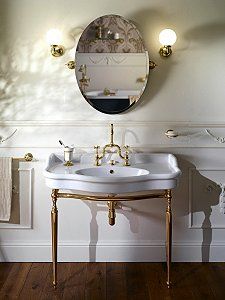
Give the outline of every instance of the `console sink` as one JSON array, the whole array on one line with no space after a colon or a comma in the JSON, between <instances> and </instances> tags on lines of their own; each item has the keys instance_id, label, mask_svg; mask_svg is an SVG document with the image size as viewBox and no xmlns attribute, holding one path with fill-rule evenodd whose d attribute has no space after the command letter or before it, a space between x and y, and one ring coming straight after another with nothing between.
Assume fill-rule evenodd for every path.
<instances>
[{"instance_id":1,"label":"console sink","mask_svg":"<svg viewBox=\"0 0 225 300\"><path fill-rule=\"evenodd\" d=\"M112 193L116 194L137 192L142 191L161 189L171 189L176 187L179 176L181 172L177 165L177 160L175 156L171 154L159 153L141 153L131 154L130 159L131 166L122 166L123 163L111 166L104 161L101 166L94 166L91 161L85 158L85 154L80 156L73 161L74 165L69 167L64 166L64 162L63 155L53 153L49 156L44 173L47 186L53 189L61 189L81 191L88 193L99 193L108 194Z\"/></svg>"}]
</instances>

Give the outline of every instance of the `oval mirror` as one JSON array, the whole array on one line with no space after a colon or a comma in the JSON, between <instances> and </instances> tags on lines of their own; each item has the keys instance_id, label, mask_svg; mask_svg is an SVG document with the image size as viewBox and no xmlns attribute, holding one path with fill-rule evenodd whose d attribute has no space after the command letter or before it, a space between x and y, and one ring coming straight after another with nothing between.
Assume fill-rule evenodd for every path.
<instances>
[{"instance_id":1,"label":"oval mirror","mask_svg":"<svg viewBox=\"0 0 225 300\"><path fill-rule=\"evenodd\" d=\"M106 15L96 19L88 25L82 34L79 40L76 51L75 58L76 65L75 72L78 84L81 92L90 105L99 111L108 114L115 114L123 112L133 106L140 98L145 88L147 82L149 70L149 58L141 36L135 25L118 15Z\"/></svg>"}]
</instances>

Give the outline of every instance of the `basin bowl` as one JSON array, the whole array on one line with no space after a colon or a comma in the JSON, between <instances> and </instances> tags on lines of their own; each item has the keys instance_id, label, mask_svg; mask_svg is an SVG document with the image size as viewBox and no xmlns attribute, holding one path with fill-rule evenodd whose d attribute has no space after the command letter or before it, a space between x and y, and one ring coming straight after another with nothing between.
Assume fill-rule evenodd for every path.
<instances>
[{"instance_id":1,"label":"basin bowl","mask_svg":"<svg viewBox=\"0 0 225 300\"><path fill-rule=\"evenodd\" d=\"M75 171L76 174L88 176L97 177L104 177L102 178L109 177L129 177L140 176L149 174L149 172L148 170L130 167L129 168L125 167L121 167L115 166L112 167L108 166L98 166L100 167L85 168Z\"/></svg>"}]
</instances>

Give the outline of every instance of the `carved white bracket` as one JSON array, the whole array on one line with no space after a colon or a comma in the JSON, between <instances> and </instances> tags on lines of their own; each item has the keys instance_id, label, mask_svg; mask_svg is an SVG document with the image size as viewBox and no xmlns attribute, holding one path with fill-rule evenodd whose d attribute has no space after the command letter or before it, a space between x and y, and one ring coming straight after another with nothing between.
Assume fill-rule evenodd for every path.
<instances>
[{"instance_id":1,"label":"carved white bracket","mask_svg":"<svg viewBox=\"0 0 225 300\"><path fill-rule=\"evenodd\" d=\"M221 143L225 143L225 137L218 137L214 135L207 129L205 130L208 135L212 137L215 141Z\"/></svg>"},{"instance_id":2,"label":"carved white bracket","mask_svg":"<svg viewBox=\"0 0 225 300\"><path fill-rule=\"evenodd\" d=\"M7 137L5 138L1 136L0 137L0 143L2 143L9 139L16 133L17 129L15 129L14 132Z\"/></svg>"},{"instance_id":3,"label":"carved white bracket","mask_svg":"<svg viewBox=\"0 0 225 300\"><path fill-rule=\"evenodd\" d=\"M202 133L201 132L191 133L190 134L186 133L180 133L171 129L168 129L165 133L166 137L171 139L179 137L191 137L198 136Z\"/></svg>"},{"instance_id":4,"label":"carved white bracket","mask_svg":"<svg viewBox=\"0 0 225 300\"><path fill-rule=\"evenodd\" d=\"M220 183L221 191L219 198L220 212L224 214L225 214L225 184Z\"/></svg>"},{"instance_id":5,"label":"carved white bracket","mask_svg":"<svg viewBox=\"0 0 225 300\"><path fill-rule=\"evenodd\" d=\"M216 136L213 134L207 129L204 130L204 132L200 131L201 132L186 134L182 134L178 132L171 129L168 129L165 133L166 137L171 139L173 138L182 137L180 136L192 137L201 135L203 132L203 134L206 133L212 138L213 138L213 140L219 143L225 143L225 137L220 137Z\"/></svg>"}]
</instances>

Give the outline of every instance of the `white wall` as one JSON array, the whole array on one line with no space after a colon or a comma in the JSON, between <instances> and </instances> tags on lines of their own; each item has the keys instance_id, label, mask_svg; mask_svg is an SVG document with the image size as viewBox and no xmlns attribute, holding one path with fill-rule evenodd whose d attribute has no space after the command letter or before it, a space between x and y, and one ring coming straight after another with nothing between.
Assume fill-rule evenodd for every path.
<instances>
[{"instance_id":1,"label":"white wall","mask_svg":"<svg viewBox=\"0 0 225 300\"><path fill-rule=\"evenodd\" d=\"M58 139L75 144L78 151L89 151L95 143L104 144L109 140L108 123L115 122L116 141L120 143L125 142L138 150L171 152L178 156L183 173L179 188L174 191L173 209L174 213L174 260L178 261L225 260L225 217L219 213L218 198L220 191L215 184L225 180L225 163L224 146L215 142L204 134L204 128L210 128L216 135L225 136L224 105L225 90L224 86L225 70L224 66L225 30L225 4L223 0L156 1L142 0L110 1L106 0L80 1L69 1L1 0L0 5L0 89L0 135L5 136L17 128L18 130L14 137L1 145L1 156L10 155L17 157L22 156L27 152L32 152L37 161L30 164L22 163L21 186L24 194L21 198L27 214L31 211L31 219L27 218L21 226L9 229L0 224L0 255L2 260L21 261L50 261L50 190L45 187L42 172L46 156L53 151L58 151ZM84 27L97 16L111 13L119 14L131 20L136 24L146 42L150 57L158 66L150 75L149 82L139 105L132 111L119 115L108 116L95 111L82 97L76 82L74 72L63 66L70 58L68 52L61 58L52 58L43 38L47 30L53 27L57 27L64 31L66 47L73 47L72 41L66 36L77 27ZM116 225L112 228L108 226L106 207L97 204L71 200L59 200L59 236L60 244L59 259L66 261L89 260L160 261L165 259L164 243L165 237L165 225L164 218L165 204L162 200L143 201L126 204L117 214ZM160 59L158 52L159 46L158 35L164 27L171 27L176 31L178 38L173 55L167 59ZM181 137L176 140L167 140L163 133L170 128L175 128L183 133L200 133L190 137ZM33 184L29 184L30 174ZM33 204L30 210L29 201Z\"/></svg>"}]
</instances>

